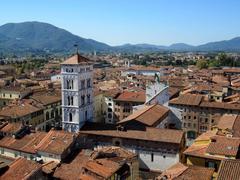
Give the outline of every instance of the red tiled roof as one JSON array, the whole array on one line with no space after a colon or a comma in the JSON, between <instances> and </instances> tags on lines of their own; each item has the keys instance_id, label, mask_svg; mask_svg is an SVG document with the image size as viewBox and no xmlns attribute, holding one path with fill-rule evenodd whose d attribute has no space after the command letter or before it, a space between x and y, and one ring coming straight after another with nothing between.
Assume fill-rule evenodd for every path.
<instances>
[{"instance_id":1,"label":"red tiled roof","mask_svg":"<svg viewBox=\"0 0 240 180\"><path fill-rule=\"evenodd\" d=\"M31 176L35 173L41 170L41 165L37 163L33 162L35 161L30 161L24 158L18 158L12 163L7 171L1 176L0 175L0 179L6 180L21 179L31 179Z\"/></svg>"},{"instance_id":2,"label":"red tiled roof","mask_svg":"<svg viewBox=\"0 0 240 180\"><path fill-rule=\"evenodd\" d=\"M119 124L131 121L132 120L134 120L140 122L149 126L152 126L159 121L164 119L168 113L169 111L169 109L161 105L155 104L154 105L146 106L145 106L141 109L138 110L134 112L126 118L119 122Z\"/></svg>"},{"instance_id":3,"label":"red tiled roof","mask_svg":"<svg viewBox=\"0 0 240 180\"><path fill-rule=\"evenodd\" d=\"M223 160L221 163L217 178L217 180L239 180L240 178L240 160L235 160L225 159L227 160Z\"/></svg>"},{"instance_id":4,"label":"red tiled roof","mask_svg":"<svg viewBox=\"0 0 240 180\"><path fill-rule=\"evenodd\" d=\"M88 130L81 130L80 133L81 134L97 135L115 137L131 139L135 139L149 141L163 142L170 143L180 144L182 140L184 132L180 130L164 129L147 127L145 131L133 130L120 131L118 130Z\"/></svg>"},{"instance_id":5,"label":"red tiled roof","mask_svg":"<svg viewBox=\"0 0 240 180\"><path fill-rule=\"evenodd\" d=\"M38 145L36 148L40 151L49 153L61 155L67 148L69 148L74 141L74 134L72 133L67 132L63 131L52 130L48 132L48 133L42 140Z\"/></svg>"},{"instance_id":6,"label":"red tiled roof","mask_svg":"<svg viewBox=\"0 0 240 180\"><path fill-rule=\"evenodd\" d=\"M84 57L77 53L77 54L69 58L60 64L65 65L81 64L91 64L91 62L88 58Z\"/></svg>"},{"instance_id":7,"label":"red tiled roof","mask_svg":"<svg viewBox=\"0 0 240 180\"><path fill-rule=\"evenodd\" d=\"M36 133L32 133L28 135L26 135L20 139L16 139L12 137L7 137L7 136L1 139L0 143L0 147L4 147L6 148L20 151L34 154L36 151L36 145L45 137L47 133L43 132L38 132Z\"/></svg>"},{"instance_id":8,"label":"red tiled roof","mask_svg":"<svg viewBox=\"0 0 240 180\"><path fill-rule=\"evenodd\" d=\"M116 99L118 101L134 102L140 102L144 103L146 99L145 91L135 92L127 91L125 91L119 95Z\"/></svg>"},{"instance_id":9,"label":"red tiled roof","mask_svg":"<svg viewBox=\"0 0 240 180\"><path fill-rule=\"evenodd\" d=\"M203 96L202 95L188 94L183 94L181 95L177 98L175 98L169 101L171 102L168 103L172 104L183 105L187 105L198 106L201 102L203 98Z\"/></svg>"},{"instance_id":10,"label":"red tiled roof","mask_svg":"<svg viewBox=\"0 0 240 180\"><path fill-rule=\"evenodd\" d=\"M232 138L217 136L211 138L212 140L212 141L209 145L206 150L206 153L217 155L232 156L236 157L239 151L240 141L240 139L238 138Z\"/></svg>"}]
</instances>

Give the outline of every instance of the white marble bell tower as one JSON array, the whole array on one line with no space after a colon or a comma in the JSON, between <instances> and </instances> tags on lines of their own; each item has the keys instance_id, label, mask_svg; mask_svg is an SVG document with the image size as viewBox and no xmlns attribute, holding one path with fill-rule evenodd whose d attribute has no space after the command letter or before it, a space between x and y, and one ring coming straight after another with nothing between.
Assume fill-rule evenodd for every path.
<instances>
[{"instance_id":1,"label":"white marble bell tower","mask_svg":"<svg viewBox=\"0 0 240 180\"><path fill-rule=\"evenodd\" d=\"M74 132L78 132L80 128L84 125L86 121L92 121L93 115L93 66L90 60L84 57L77 53L77 54L71 57L62 63L61 64L62 89L62 126L65 131Z\"/></svg>"}]
</instances>

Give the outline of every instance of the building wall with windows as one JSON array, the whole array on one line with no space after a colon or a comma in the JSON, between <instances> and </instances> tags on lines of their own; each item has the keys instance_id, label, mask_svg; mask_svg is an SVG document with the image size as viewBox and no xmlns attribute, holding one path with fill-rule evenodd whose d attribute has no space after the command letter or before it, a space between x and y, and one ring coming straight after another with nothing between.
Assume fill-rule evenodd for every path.
<instances>
[{"instance_id":1,"label":"building wall with windows","mask_svg":"<svg viewBox=\"0 0 240 180\"><path fill-rule=\"evenodd\" d=\"M105 123L112 124L114 124L116 122L115 109L115 103L113 99L113 97L108 96L104 96L103 99L103 107L104 115Z\"/></svg>"},{"instance_id":2,"label":"building wall with windows","mask_svg":"<svg viewBox=\"0 0 240 180\"><path fill-rule=\"evenodd\" d=\"M2 147L0 147L0 154L7 157L14 158L23 157L29 160L33 160L36 156L36 154L34 154L23 152L16 150L6 148Z\"/></svg>"},{"instance_id":3,"label":"building wall with windows","mask_svg":"<svg viewBox=\"0 0 240 180\"><path fill-rule=\"evenodd\" d=\"M193 106L181 105L170 105L170 107L172 107L176 109L178 109L181 114L181 116L182 128L185 133L186 138L187 142L186 141L187 146L191 145L196 137L205 132L209 130L211 130L211 128L217 124L217 119L223 115L224 114L238 114L240 111L236 109L235 110L227 109L223 109L212 107Z\"/></svg>"},{"instance_id":4,"label":"building wall with windows","mask_svg":"<svg viewBox=\"0 0 240 180\"><path fill-rule=\"evenodd\" d=\"M126 139L120 138L106 137L96 136L98 137L91 136L87 136L82 139L81 145L92 143L90 144L94 145L94 148L102 148L112 146L119 146L131 152L138 154L139 159L140 163L139 166L141 169L157 171L162 171L167 169L178 162L183 160L182 153L183 148L184 144L183 140L181 144L176 145L178 144L165 143L157 142L143 141L135 139Z\"/></svg>"}]
</instances>

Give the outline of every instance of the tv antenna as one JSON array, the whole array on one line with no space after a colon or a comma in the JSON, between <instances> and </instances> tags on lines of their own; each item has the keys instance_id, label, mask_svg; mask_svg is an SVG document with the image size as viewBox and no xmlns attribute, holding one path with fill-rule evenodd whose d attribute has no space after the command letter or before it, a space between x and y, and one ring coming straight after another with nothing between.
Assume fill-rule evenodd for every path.
<instances>
[{"instance_id":1,"label":"tv antenna","mask_svg":"<svg viewBox=\"0 0 240 180\"><path fill-rule=\"evenodd\" d=\"M78 44L74 44L74 47L76 48L76 52L78 55L79 51Z\"/></svg>"}]
</instances>

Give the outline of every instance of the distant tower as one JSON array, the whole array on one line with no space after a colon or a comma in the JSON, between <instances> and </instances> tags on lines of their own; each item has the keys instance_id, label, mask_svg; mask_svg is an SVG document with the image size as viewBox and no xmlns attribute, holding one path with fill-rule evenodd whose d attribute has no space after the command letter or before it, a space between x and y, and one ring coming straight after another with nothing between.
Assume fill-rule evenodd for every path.
<instances>
[{"instance_id":1,"label":"distant tower","mask_svg":"<svg viewBox=\"0 0 240 180\"><path fill-rule=\"evenodd\" d=\"M126 67L130 68L130 60L126 59L124 60L125 66Z\"/></svg>"},{"instance_id":2,"label":"distant tower","mask_svg":"<svg viewBox=\"0 0 240 180\"><path fill-rule=\"evenodd\" d=\"M77 52L77 54L71 57L62 63L61 64L62 88L62 125L64 130L71 132L78 132L80 128L84 125L86 121L92 121L93 115L93 66L90 60L82 56Z\"/></svg>"}]
</instances>

